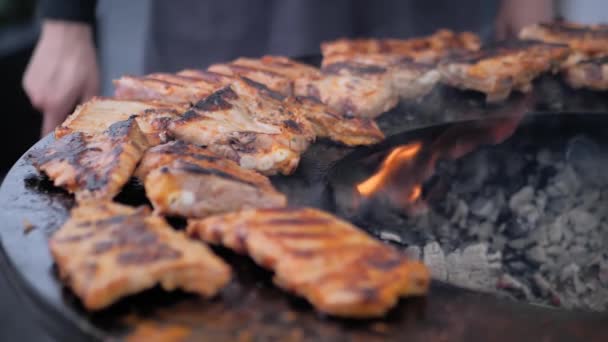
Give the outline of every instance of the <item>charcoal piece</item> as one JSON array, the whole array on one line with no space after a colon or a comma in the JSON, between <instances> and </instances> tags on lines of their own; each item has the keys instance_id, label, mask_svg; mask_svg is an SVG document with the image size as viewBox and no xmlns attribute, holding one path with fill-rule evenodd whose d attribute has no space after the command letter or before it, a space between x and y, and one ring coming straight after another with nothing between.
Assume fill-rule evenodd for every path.
<instances>
[{"instance_id":1,"label":"charcoal piece","mask_svg":"<svg viewBox=\"0 0 608 342\"><path fill-rule=\"evenodd\" d=\"M498 215L497 209L492 199L485 198L479 197L473 203L471 207L471 213L479 217L495 221Z\"/></svg>"},{"instance_id":2,"label":"charcoal piece","mask_svg":"<svg viewBox=\"0 0 608 342\"><path fill-rule=\"evenodd\" d=\"M544 248L538 245L531 248L526 252L526 256L528 260L533 262L537 264L541 264L545 262L547 258L546 253Z\"/></svg>"},{"instance_id":3,"label":"charcoal piece","mask_svg":"<svg viewBox=\"0 0 608 342\"><path fill-rule=\"evenodd\" d=\"M534 297L530 288L525 284L518 280L514 277L508 274L503 274L500 278L498 283L498 287L501 288L514 291L518 296L523 296L527 300L532 300Z\"/></svg>"},{"instance_id":4,"label":"charcoal piece","mask_svg":"<svg viewBox=\"0 0 608 342\"><path fill-rule=\"evenodd\" d=\"M517 192L512 195L509 201L509 206L514 212L519 213L522 209L522 207L526 205L531 203L534 197L534 189L530 186L526 186L521 189Z\"/></svg>"},{"instance_id":5,"label":"charcoal piece","mask_svg":"<svg viewBox=\"0 0 608 342\"><path fill-rule=\"evenodd\" d=\"M480 243L468 246L461 250L457 250L447 255L446 259L448 267L448 272L447 274L449 282L467 288L482 291L488 291L495 285L502 270L501 253L499 252L491 253L488 248L488 244Z\"/></svg>"},{"instance_id":6,"label":"charcoal piece","mask_svg":"<svg viewBox=\"0 0 608 342\"><path fill-rule=\"evenodd\" d=\"M440 245L436 242L433 242L426 245L423 250L423 256L424 264L429 268L431 272L432 278L438 280L447 281L448 271L444 252Z\"/></svg>"},{"instance_id":7,"label":"charcoal piece","mask_svg":"<svg viewBox=\"0 0 608 342\"><path fill-rule=\"evenodd\" d=\"M404 251L404 254L413 260L420 260L421 258L421 248L415 245L410 245L412 246L408 246Z\"/></svg>"},{"instance_id":8,"label":"charcoal piece","mask_svg":"<svg viewBox=\"0 0 608 342\"><path fill-rule=\"evenodd\" d=\"M581 234L585 234L591 231L596 229L599 225L599 220L595 216L584 210L576 208L578 209L574 209L568 213L568 220L574 232Z\"/></svg>"},{"instance_id":9,"label":"charcoal piece","mask_svg":"<svg viewBox=\"0 0 608 342\"><path fill-rule=\"evenodd\" d=\"M597 143L588 137L580 135L571 139L568 143L566 150L566 158L573 166L576 171L581 177L583 181L590 185L601 186L608 184L608 176L605 171L608 164L608 153L602 151Z\"/></svg>"},{"instance_id":10,"label":"charcoal piece","mask_svg":"<svg viewBox=\"0 0 608 342\"><path fill-rule=\"evenodd\" d=\"M539 165L545 166L549 166L553 163L554 159L552 152L548 149L544 148L540 150L539 150L536 156L536 160Z\"/></svg>"}]
</instances>

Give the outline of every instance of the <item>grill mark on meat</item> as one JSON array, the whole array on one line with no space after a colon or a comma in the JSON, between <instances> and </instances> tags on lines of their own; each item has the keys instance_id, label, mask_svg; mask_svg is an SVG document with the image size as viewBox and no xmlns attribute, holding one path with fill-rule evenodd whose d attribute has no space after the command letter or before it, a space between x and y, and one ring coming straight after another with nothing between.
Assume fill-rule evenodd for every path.
<instances>
[{"instance_id":1,"label":"grill mark on meat","mask_svg":"<svg viewBox=\"0 0 608 342\"><path fill-rule=\"evenodd\" d=\"M92 172L93 167L85 167L82 169L88 169L92 171L80 173L76 178L77 184L84 184L86 189L92 191L96 191L101 189L109 183L111 174L110 173L106 173L102 175ZM111 149L110 154L112 161L109 166L108 171L113 169L120 163L119 157L123 150L122 146L116 145Z\"/></svg>"},{"instance_id":2,"label":"grill mark on meat","mask_svg":"<svg viewBox=\"0 0 608 342\"><path fill-rule=\"evenodd\" d=\"M478 51L456 54L450 57L446 58L446 62L457 63L474 64L486 59L489 59L512 54L529 49L534 47L538 48L551 49L559 47L565 49L566 45L545 43L536 41L524 40L518 40L516 41L508 41L490 44L489 44L483 49Z\"/></svg>"},{"instance_id":3,"label":"grill mark on meat","mask_svg":"<svg viewBox=\"0 0 608 342\"><path fill-rule=\"evenodd\" d=\"M167 129L168 126L172 119L171 117L162 117L154 119L150 122L155 131L157 131L161 132Z\"/></svg>"},{"instance_id":4,"label":"grill mark on meat","mask_svg":"<svg viewBox=\"0 0 608 342\"><path fill-rule=\"evenodd\" d=\"M188 110L177 120L173 122L186 121L193 120L197 120L201 118L201 114L200 116L196 111L192 110Z\"/></svg>"},{"instance_id":5,"label":"grill mark on meat","mask_svg":"<svg viewBox=\"0 0 608 342\"><path fill-rule=\"evenodd\" d=\"M329 224L332 222L326 218L316 217L305 217L299 218L275 218L265 221L269 225L314 225Z\"/></svg>"},{"instance_id":6,"label":"grill mark on meat","mask_svg":"<svg viewBox=\"0 0 608 342\"><path fill-rule=\"evenodd\" d=\"M251 186L256 188L256 184L242 179L235 176L219 170L210 168L206 168L198 165L186 162L180 162L177 167L177 168L186 172L197 174L207 175L211 175L219 177L228 180L237 182ZM168 167L163 167L160 172L167 172L169 171Z\"/></svg>"},{"instance_id":7,"label":"grill mark on meat","mask_svg":"<svg viewBox=\"0 0 608 342\"><path fill-rule=\"evenodd\" d=\"M515 46L508 46L509 43L501 43L495 44L491 44L484 49L479 51L468 52L461 54L457 54L447 58L447 61L452 62L473 64L483 60L504 55L509 54L514 52ZM518 48L520 49L524 48L524 43L527 47L531 45L531 42L522 42ZM539 43L532 43L537 44Z\"/></svg>"},{"instance_id":8,"label":"grill mark on meat","mask_svg":"<svg viewBox=\"0 0 608 342\"><path fill-rule=\"evenodd\" d=\"M179 251L174 249L163 243L164 244L160 244L134 251L126 251L119 254L117 258L117 263L124 265L139 265L154 262L161 260L170 260L179 258L183 254Z\"/></svg>"},{"instance_id":9,"label":"grill mark on meat","mask_svg":"<svg viewBox=\"0 0 608 342\"><path fill-rule=\"evenodd\" d=\"M201 100L194 105L194 108L204 111L218 111L231 109L234 106L227 100L234 100L238 98L238 95L234 92L230 86L228 86L213 93L209 96ZM189 113L187 112L184 117Z\"/></svg>"},{"instance_id":10,"label":"grill mark on meat","mask_svg":"<svg viewBox=\"0 0 608 342\"><path fill-rule=\"evenodd\" d=\"M280 208L262 208L256 209L260 212L267 213L286 213L297 212L301 210L300 208L294 207L284 207Z\"/></svg>"},{"instance_id":11,"label":"grill mark on meat","mask_svg":"<svg viewBox=\"0 0 608 342\"><path fill-rule=\"evenodd\" d=\"M140 80L146 82L152 82L157 83L164 87L166 89L170 88L171 87L181 87L182 85L178 83L173 82L150 75L151 76L145 76L138 78Z\"/></svg>"},{"instance_id":12,"label":"grill mark on meat","mask_svg":"<svg viewBox=\"0 0 608 342\"><path fill-rule=\"evenodd\" d=\"M109 234L108 240L103 240L98 242L94 245L92 253L95 254L101 254L118 247L132 246L143 247L156 244L159 238L148 230L145 223L137 221L133 222L135 220L140 220L136 215L135 217L131 217L119 226L114 226L114 228Z\"/></svg>"},{"instance_id":13,"label":"grill mark on meat","mask_svg":"<svg viewBox=\"0 0 608 342\"><path fill-rule=\"evenodd\" d=\"M279 238L300 239L321 239L336 235L326 232L315 232L293 231L270 231L265 233L273 237Z\"/></svg>"},{"instance_id":14,"label":"grill mark on meat","mask_svg":"<svg viewBox=\"0 0 608 342\"><path fill-rule=\"evenodd\" d=\"M550 31L550 32L560 34L566 35L570 37L578 37L583 36L597 38L601 38L608 37L608 26L596 26L591 29L587 27L579 27L567 25L559 23L540 23L539 26Z\"/></svg>"},{"instance_id":15,"label":"grill mark on meat","mask_svg":"<svg viewBox=\"0 0 608 342\"><path fill-rule=\"evenodd\" d=\"M119 215L108 218L99 220L89 221L85 221L78 224L77 223L77 227L82 228L87 228L93 225L97 226L98 230L100 228L104 228L112 225L119 224L127 219L132 215Z\"/></svg>"},{"instance_id":16,"label":"grill mark on meat","mask_svg":"<svg viewBox=\"0 0 608 342\"><path fill-rule=\"evenodd\" d=\"M432 64L430 64L416 61L410 57L403 57L398 60L393 64L397 67L406 67L409 69L416 69L419 71L429 71L435 68Z\"/></svg>"},{"instance_id":17,"label":"grill mark on meat","mask_svg":"<svg viewBox=\"0 0 608 342\"><path fill-rule=\"evenodd\" d=\"M185 142L181 141L176 141L168 145L161 145L157 148L153 148L147 152L149 153L153 153L173 155L188 157L198 160L206 161L211 162L215 162L223 159L221 158L210 155L196 153L189 150L189 144Z\"/></svg>"},{"instance_id":18,"label":"grill mark on meat","mask_svg":"<svg viewBox=\"0 0 608 342\"><path fill-rule=\"evenodd\" d=\"M295 121L291 119L287 119L289 120L284 120L283 123L285 126L286 127L291 129L297 132L297 133L301 133L302 131L302 130L299 124Z\"/></svg>"},{"instance_id":19,"label":"grill mark on meat","mask_svg":"<svg viewBox=\"0 0 608 342\"><path fill-rule=\"evenodd\" d=\"M268 96L276 100L277 100L281 101L285 99L285 96L268 88L268 87L263 84L260 83L252 80L246 77L241 77L247 84L255 88L263 94Z\"/></svg>"},{"instance_id":20,"label":"grill mark on meat","mask_svg":"<svg viewBox=\"0 0 608 342\"><path fill-rule=\"evenodd\" d=\"M98 255L106 252L110 250L115 246L119 244L115 241L111 240L104 240L106 241L101 241L96 243L93 247L93 254Z\"/></svg>"},{"instance_id":21,"label":"grill mark on meat","mask_svg":"<svg viewBox=\"0 0 608 342\"><path fill-rule=\"evenodd\" d=\"M608 56L605 57L597 58L581 61L579 64L586 65L590 65L603 66L604 64L608 64Z\"/></svg>"},{"instance_id":22,"label":"grill mark on meat","mask_svg":"<svg viewBox=\"0 0 608 342\"><path fill-rule=\"evenodd\" d=\"M382 271L390 271L391 269L399 267L403 261L401 257L396 254L391 257L384 255L373 254L369 256L364 261L369 265Z\"/></svg>"},{"instance_id":23,"label":"grill mark on meat","mask_svg":"<svg viewBox=\"0 0 608 342\"><path fill-rule=\"evenodd\" d=\"M379 74L384 73L388 70L385 68L373 65L363 64L344 62L339 62L323 67L322 71L327 74L338 74L342 70L346 70L351 72L355 74Z\"/></svg>"},{"instance_id":24,"label":"grill mark on meat","mask_svg":"<svg viewBox=\"0 0 608 342\"><path fill-rule=\"evenodd\" d=\"M106 132L112 138L121 138L128 135L129 131L132 130L137 116L133 115L126 120L117 122L110 125Z\"/></svg>"},{"instance_id":25,"label":"grill mark on meat","mask_svg":"<svg viewBox=\"0 0 608 342\"><path fill-rule=\"evenodd\" d=\"M69 236L64 238L58 239L56 239L57 242L62 243L68 243L77 242L93 237L95 234L95 232L87 232L87 233Z\"/></svg>"}]
</instances>

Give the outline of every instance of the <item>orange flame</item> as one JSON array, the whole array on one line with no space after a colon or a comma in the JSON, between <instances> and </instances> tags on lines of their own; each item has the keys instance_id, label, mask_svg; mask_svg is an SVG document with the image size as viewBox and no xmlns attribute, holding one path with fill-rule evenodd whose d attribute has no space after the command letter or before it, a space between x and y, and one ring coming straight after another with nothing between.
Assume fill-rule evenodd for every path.
<instances>
[{"instance_id":1,"label":"orange flame","mask_svg":"<svg viewBox=\"0 0 608 342\"><path fill-rule=\"evenodd\" d=\"M424 145L420 142L414 142L394 148L385 159L376 173L356 186L356 189L361 196L368 198L380 194L386 197L394 204L404 207L409 211L416 212L417 206L424 207L423 201L419 201L422 194L422 184L431 177L434 172L436 162L442 158L454 160L460 158L473 151L481 145L490 145L502 143L514 133L525 113L526 101L522 101L519 106L509 115L499 118L466 125L457 125L445 131L436 139L432 143Z\"/></svg>"},{"instance_id":2,"label":"orange flame","mask_svg":"<svg viewBox=\"0 0 608 342\"><path fill-rule=\"evenodd\" d=\"M413 202L417 200L421 195L422 191L422 187L419 185L415 185L413 188L411 193L409 197L408 198L409 202Z\"/></svg>"},{"instance_id":3,"label":"orange flame","mask_svg":"<svg viewBox=\"0 0 608 342\"><path fill-rule=\"evenodd\" d=\"M414 159L422 147L421 142L416 142L401 146L400 146L392 150L383 162L379 170L369 178L356 186L358 193L365 197L370 197L378 191L386 186L396 173L400 172L405 165ZM417 189L415 187L409 197L413 201L419 197L421 193L421 189L418 185Z\"/></svg>"}]
</instances>

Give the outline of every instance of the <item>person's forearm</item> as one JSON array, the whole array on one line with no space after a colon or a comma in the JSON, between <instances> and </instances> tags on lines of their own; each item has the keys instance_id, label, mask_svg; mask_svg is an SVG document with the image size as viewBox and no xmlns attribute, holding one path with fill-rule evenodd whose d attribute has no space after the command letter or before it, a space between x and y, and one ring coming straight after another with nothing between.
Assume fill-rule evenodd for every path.
<instances>
[{"instance_id":1,"label":"person's forearm","mask_svg":"<svg viewBox=\"0 0 608 342\"><path fill-rule=\"evenodd\" d=\"M553 0L502 0L500 6L496 21L496 35L498 39L503 39L516 37L521 29L528 25L540 22L553 20L554 16Z\"/></svg>"},{"instance_id":2,"label":"person's forearm","mask_svg":"<svg viewBox=\"0 0 608 342\"><path fill-rule=\"evenodd\" d=\"M555 11L554 4L554 0L501 0L499 8L504 11L507 7L511 12L524 16L527 14L532 16L541 14L545 15L547 20L553 18Z\"/></svg>"},{"instance_id":3,"label":"person's forearm","mask_svg":"<svg viewBox=\"0 0 608 342\"><path fill-rule=\"evenodd\" d=\"M95 12L97 0L40 0L40 8L41 16L45 19L80 22L92 24L95 19Z\"/></svg>"},{"instance_id":4,"label":"person's forearm","mask_svg":"<svg viewBox=\"0 0 608 342\"><path fill-rule=\"evenodd\" d=\"M77 103L85 101L98 93L99 83L99 74L93 39L92 25L85 21L78 21L62 19L51 19L47 17L43 21L41 35L23 77L23 87L33 106L43 114L43 135L49 132L61 123Z\"/></svg>"}]
</instances>

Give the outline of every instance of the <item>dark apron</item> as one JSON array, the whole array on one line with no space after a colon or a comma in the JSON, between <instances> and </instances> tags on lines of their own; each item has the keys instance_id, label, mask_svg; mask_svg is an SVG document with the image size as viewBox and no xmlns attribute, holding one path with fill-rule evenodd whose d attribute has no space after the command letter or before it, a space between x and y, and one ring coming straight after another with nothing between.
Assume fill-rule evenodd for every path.
<instances>
[{"instance_id":1,"label":"dark apron","mask_svg":"<svg viewBox=\"0 0 608 342\"><path fill-rule=\"evenodd\" d=\"M175 71L188 67L205 67L212 63L231 60L240 56L260 56L266 54L277 54L289 56L302 56L318 54L320 42L341 37L398 37L402 38L429 34L439 28L448 28L456 30L468 30L479 33L487 33L495 13L495 1L473 0L382 0L378 1L364 0L185 0L170 1L158 0L151 3L150 26L145 59L145 71Z\"/></svg>"}]
</instances>

